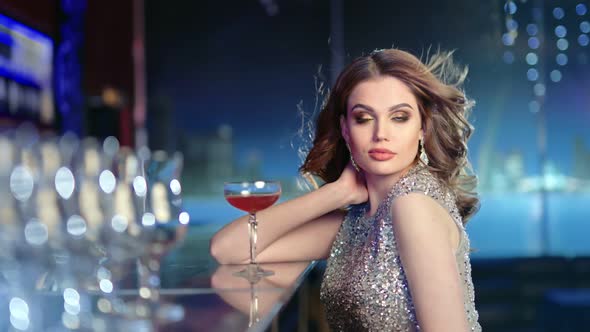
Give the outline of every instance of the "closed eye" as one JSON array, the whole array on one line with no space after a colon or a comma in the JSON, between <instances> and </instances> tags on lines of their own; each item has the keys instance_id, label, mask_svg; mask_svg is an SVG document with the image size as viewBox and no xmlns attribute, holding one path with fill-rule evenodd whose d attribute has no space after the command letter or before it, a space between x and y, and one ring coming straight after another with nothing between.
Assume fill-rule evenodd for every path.
<instances>
[{"instance_id":1,"label":"closed eye","mask_svg":"<svg viewBox=\"0 0 590 332\"><path fill-rule=\"evenodd\" d=\"M392 120L396 122L406 122L409 118L410 117L403 115L405 116L396 116L392 117Z\"/></svg>"},{"instance_id":2,"label":"closed eye","mask_svg":"<svg viewBox=\"0 0 590 332\"><path fill-rule=\"evenodd\" d=\"M364 117L355 117L355 120L357 124L362 124L368 122L372 120L372 118L367 116L362 116Z\"/></svg>"}]
</instances>

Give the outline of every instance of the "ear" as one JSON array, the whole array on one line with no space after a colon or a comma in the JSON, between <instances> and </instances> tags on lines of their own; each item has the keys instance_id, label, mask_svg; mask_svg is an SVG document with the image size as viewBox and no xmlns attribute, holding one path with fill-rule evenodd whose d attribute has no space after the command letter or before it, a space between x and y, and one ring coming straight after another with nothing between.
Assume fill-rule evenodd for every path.
<instances>
[{"instance_id":1,"label":"ear","mask_svg":"<svg viewBox=\"0 0 590 332\"><path fill-rule=\"evenodd\" d=\"M341 115L340 120L341 133L344 139L347 143L349 143L350 137L349 130L346 121L346 117L345 119L344 115Z\"/></svg>"}]
</instances>

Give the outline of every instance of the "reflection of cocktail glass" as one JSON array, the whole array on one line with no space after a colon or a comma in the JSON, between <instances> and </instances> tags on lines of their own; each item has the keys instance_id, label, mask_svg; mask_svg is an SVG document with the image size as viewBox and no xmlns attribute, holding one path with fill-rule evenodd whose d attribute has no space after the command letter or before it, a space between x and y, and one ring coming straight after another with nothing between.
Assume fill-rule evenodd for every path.
<instances>
[{"instance_id":1,"label":"reflection of cocktail glass","mask_svg":"<svg viewBox=\"0 0 590 332\"><path fill-rule=\"evenodd\" d=\"M256 260L257 226L256 212L269 207L277 201L281 193L281 184L277 181L252 181L248 182L229 182L224 184L224 194L227 201L235 207L249 213L249 218L248 222L249 228L250 258L250 265L245 269L235 274L246 278L249 280L254 280L274 274L272 271L263 270L257 265Z\"/></svg>"}]
</instances>

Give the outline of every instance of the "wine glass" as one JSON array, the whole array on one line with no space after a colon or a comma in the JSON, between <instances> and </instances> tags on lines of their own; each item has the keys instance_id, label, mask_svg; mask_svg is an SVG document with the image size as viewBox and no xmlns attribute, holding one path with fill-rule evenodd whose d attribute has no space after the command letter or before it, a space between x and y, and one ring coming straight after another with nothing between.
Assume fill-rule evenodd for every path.
<instances>
[{"instance_id":1,"label":"wine glass","mask_svg":"<svg viewBox=\"0 0 590 332\"><path fill-rule=\"evenodd\" d=\"M257 225L256 213L273 205L279 199L281 192L281 186L279 181L259 181L233 182L228 182L224 184L224 195L227 201L233 206L249 213L248 223L250 250L250 261L248 267L243 270L236 273L235 275L243 277L249 280L258 280L262 277L273 275L274 271L264 270L259 267L256 261Z\"/></svg>"}]
</instances>

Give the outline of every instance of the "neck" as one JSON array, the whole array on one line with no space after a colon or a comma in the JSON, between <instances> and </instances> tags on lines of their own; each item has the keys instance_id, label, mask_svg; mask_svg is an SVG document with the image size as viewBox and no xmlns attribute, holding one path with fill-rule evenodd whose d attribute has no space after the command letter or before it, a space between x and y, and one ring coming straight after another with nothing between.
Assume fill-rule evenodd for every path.
<instances>
[{"instance_id":1,"label":"neck","mask_svg":"<svg viewBox=\"0 0 590 332\"><path fill-rule=\"evenodd\" d=\"M379 205L387 196L387 195L392 188L415 164L414 162L402 170L393 174L383 175L365 174L366 185L369 197L370 211L369 209L368 213L371 217L375 214Z\"/></svg>"}]
</instances>

